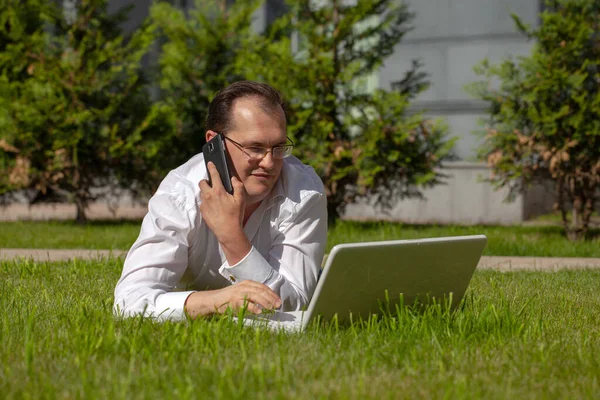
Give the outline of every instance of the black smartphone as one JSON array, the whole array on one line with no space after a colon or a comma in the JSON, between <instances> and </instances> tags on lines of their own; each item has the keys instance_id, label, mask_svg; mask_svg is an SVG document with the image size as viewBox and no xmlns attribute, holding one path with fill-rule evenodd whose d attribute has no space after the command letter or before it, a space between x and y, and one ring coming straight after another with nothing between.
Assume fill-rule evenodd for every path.
<instances>
[{"instance_id":1,"label":"black smartphone","mask_svg":"<svg viewBox=\"0 0 600 400\"><path fill-rule=\"evenodd\" d=\"M201 148L204 155L205 164L208 166L208 162L213 162L217 169L224 187L229 194L233 194L233 188L231 182L231 177L227 153L223 136L218 134L210 140ZM211 178L209 173L208 178L208 183L212 186Z\"/></svg>"}]
</instances>

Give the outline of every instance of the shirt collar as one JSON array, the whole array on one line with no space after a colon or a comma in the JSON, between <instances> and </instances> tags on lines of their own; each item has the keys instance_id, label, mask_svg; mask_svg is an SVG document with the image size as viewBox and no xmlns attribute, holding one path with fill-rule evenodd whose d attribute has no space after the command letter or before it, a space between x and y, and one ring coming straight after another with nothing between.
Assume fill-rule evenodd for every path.
<instances>
[{"instance_id":1,"label":"shirt collar","mask_svg":"<svg viewBox=\"0 0 600 400\"><path fill-rule=\"evenodd\" d=\"M266 200L267 202L266 209L270 209L270 208L280 204L284 201L286 196L285 191L285 185L284 180L283 171L282 171L275 185Z\"/></svg>"}]
</instances>

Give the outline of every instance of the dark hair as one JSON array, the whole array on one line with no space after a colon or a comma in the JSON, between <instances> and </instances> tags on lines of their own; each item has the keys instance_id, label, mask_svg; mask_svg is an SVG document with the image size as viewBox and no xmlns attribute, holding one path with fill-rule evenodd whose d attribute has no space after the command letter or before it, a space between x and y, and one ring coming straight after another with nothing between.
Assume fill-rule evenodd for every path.
<instances>
[{"instance_id":1,"label":"dark hair","mask_svg":"<svg viewBox=\"0 0 600 400\"><path fill-rule=\"evenodd\" d=\"M231 117L231 113L235 100L242 98L250 98L255 97L259 100L261 109L268 113L274 111L279 107L283 110L285 118L285 106L283 96L275 89L268 84L249 81L238 81L219 91L210 104L206 121L206 130L212 130L221 134L225 134L233 128L233 122Z\"/></svg>"}]
</instances>

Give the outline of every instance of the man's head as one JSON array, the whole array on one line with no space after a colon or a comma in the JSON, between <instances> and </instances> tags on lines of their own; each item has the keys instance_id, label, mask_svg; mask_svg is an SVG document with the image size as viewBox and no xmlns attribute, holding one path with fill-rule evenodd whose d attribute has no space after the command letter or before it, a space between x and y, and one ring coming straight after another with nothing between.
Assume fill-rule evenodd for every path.
<instances>
[{"instance_id":1,"label":"man's head","mask_svg":"<svg viewBox=\"0 0 600 400\"><path fill-rule=\"evenodd\" d=\"M206 124L206 141L218 134L224 135L228 153L231 159L233 169L232 173L243 183L247 193L247 205L259 203L267 196L279 178L283 164L283 159L274 157L273 152L279 157L282 149L273 149L274 146L283 146L288 143L286 135L286 119L284 109L284 102L280 93L268 85L249 81L241 81L232 84L218 93L210 104ZM265 154L260 154L260 148L270 150Z\"/></svg>"}]
</instances>

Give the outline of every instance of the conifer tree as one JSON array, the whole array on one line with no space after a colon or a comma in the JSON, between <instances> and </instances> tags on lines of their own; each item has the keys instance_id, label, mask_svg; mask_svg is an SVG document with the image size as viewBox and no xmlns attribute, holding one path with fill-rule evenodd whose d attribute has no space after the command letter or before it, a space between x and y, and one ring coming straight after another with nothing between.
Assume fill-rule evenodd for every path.
<instances>
[{"instance_id":1,"label":"conifer tree","mask_svg":"<svg viewBox=\"0 0 600 400\"><path fill-rule=\"evenodd\" d=\"M151 17L158 30L160 41L159 72L160 102L170 113L176 125L177 137L172 143L171 150L182 162L200 151L205 141L205 121L209 104L218 91L232 83L245 78L240 71L239 64L244 62L247 54L252 52L252 43L257 40L257 34L252 27L252 17L262 1L252 0L232 2L224 0L196 0L188 10L178 8L165 1L155 3L151 9Z\"/></svg>"},{"instance_id":2,"label":"conifer tree","mask_svg":"<svg viewBox=\"0 0 600 400\"><path fill-rule=\"evenodd\" d=\"M518 16L513 16L519 30L529 38L536 41L530 56L506 60L498 65L492 65L485 59L475 70L486 79L471 85L469 91L489 104L488 127L481 153L493 170L492 182L499 187L508 187L513 193L521 191L537 179L554 181L556 193L556 208L560 210L567 236L573 240L584 238L588 235L590 218L599 199L600 177L600 2L593 0L547 0L545 10L540 16L541 25L534 29L524 24Z\"/></svg>"},{"instance_id":3,"label":"conifer tree","mask_svg":"<svg viewBox=\"0 0 600 400\"><path fill-rule=\"evenodd\" d=\"M145 23L130 36L123 35L121 24L128 15L127 9L109 15L106 0L78 0L75 15L65 15L50 2L10 1L1 14L0 36L11 38L0 46L0 163L7 172L0 177L0 193L9 194L19 190L28 190L32 199L57 198L75 203L77 207L77 221L86 221L85 211L89 203L119 188L126 188L134 193L147 193L157 180L160 150L169 143L169 128L163 122L166 117L159 107L152 106L142 72L141 61L154 39L151 26Z\"/></svg>"}]
</instances>

